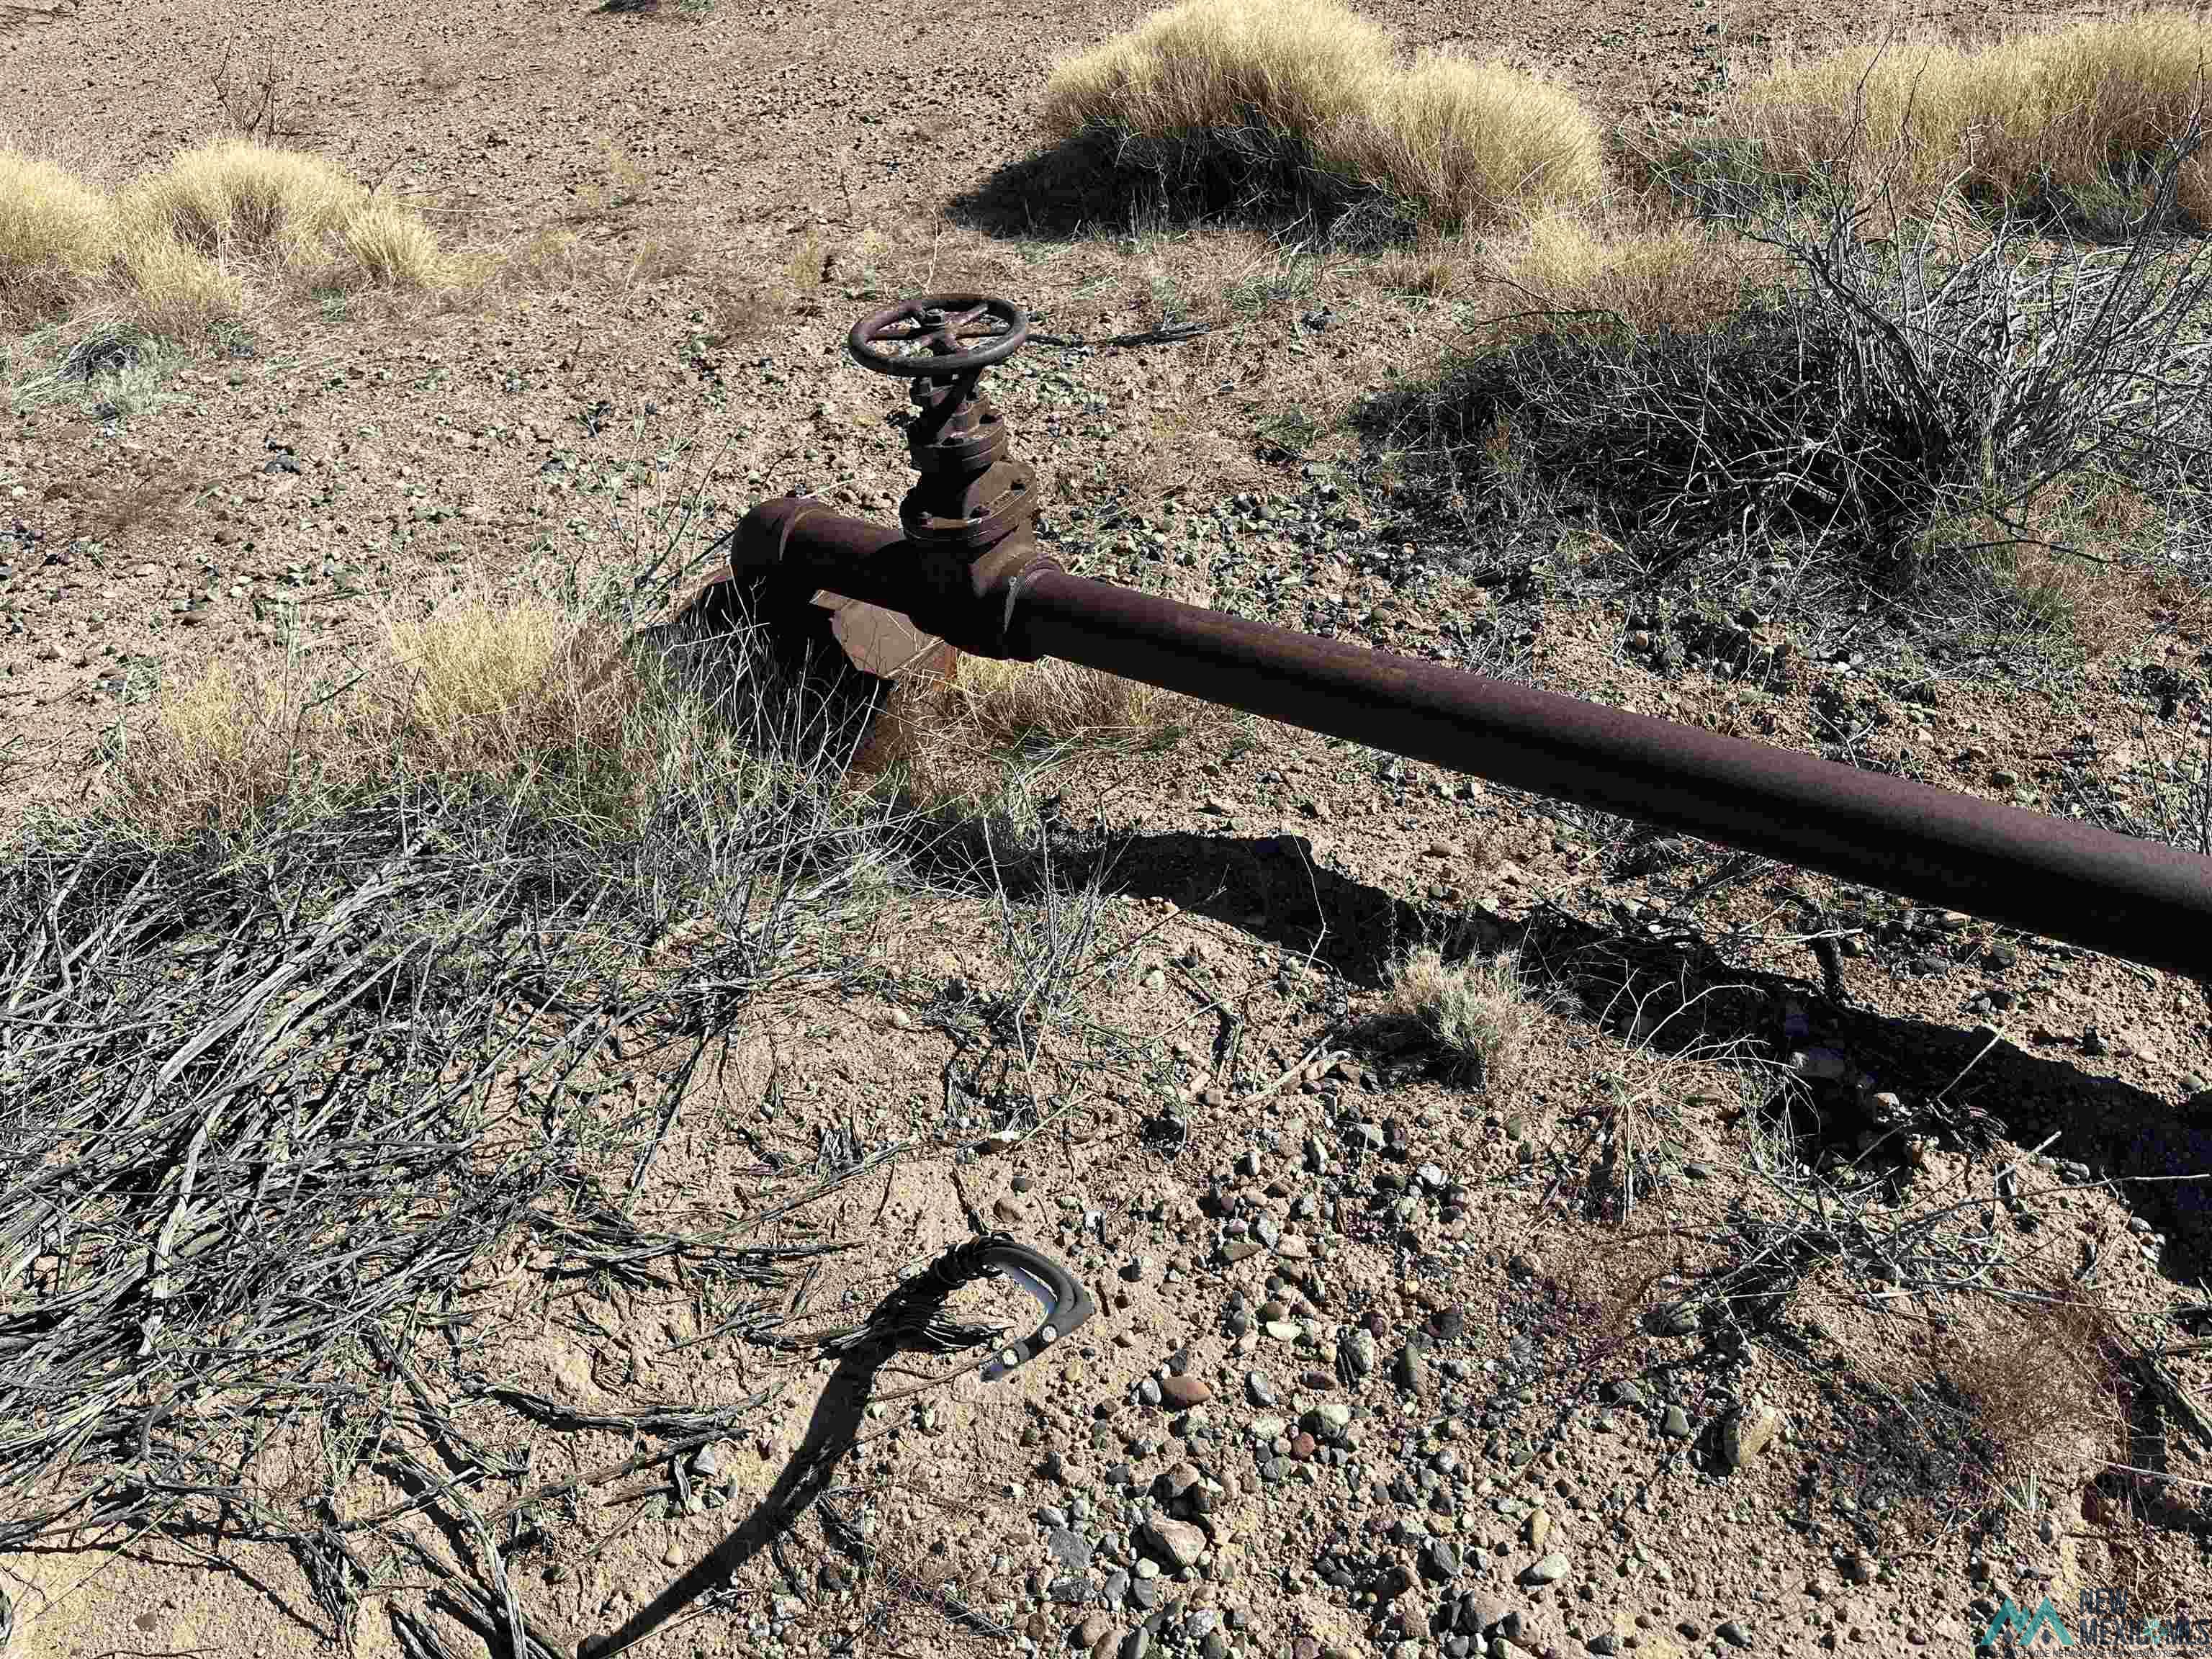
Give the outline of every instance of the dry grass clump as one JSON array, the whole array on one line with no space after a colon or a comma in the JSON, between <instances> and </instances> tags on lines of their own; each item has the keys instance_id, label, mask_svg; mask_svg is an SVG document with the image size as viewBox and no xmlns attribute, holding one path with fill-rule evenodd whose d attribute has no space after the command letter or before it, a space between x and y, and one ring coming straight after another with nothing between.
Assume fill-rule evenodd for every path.
<instances>
[{"instance_id":1,"label":"dry grass clump","mask_svg":"<svg viewBox=\"0 0 2212 1659\"><path fill-rule=\"evenodd\" d=\"M115 230L106 198L64 169L17 152L0 150L0 321L14 330L33 325L69 308L97 284L113 253Z\"/></svg>"},{"instance_id":2,"label":"dry grass clump","mask_svg":"<svg viewBox=\"0 0 2212 1659\"><path fill-rule=\"evenodd\" d=\"M1386 1023L1416 1026L1450 1061L1453 1071L1492 1091L1509 1084L1516 1073L1532 1042L1541 1003L1522 982L1516 960L1509 954L1447 964L1439 951L1424 946L1411 952L1395 967L1380 1018Z\"/></svg>"},{"instance_id":3,"label":"dry grass clump","mask_svg":"<svg viewBox=\"0 0 2212 1659\"><path fill-rule=\"evenodd\" d=\"M233 139L188 151L125 192L117 207L128 234L159 242L170 238L207 258L260 262L301 285L321 289L373 286L434 288L444 273L435 237L419 217L381 199L320 157Z\"/></svg>"},{"instance_id":4,"label":"dry grass clump","mask_svg":"<svg viewBox=\"0 0 2212 1659\"><path fill-rule=\"evenodd\" d=\"M1547 311L1598 313L1640 332L1656 329L1692 333L1716 327L1743 308L1748 289L1781 279L1786 261L1772 249L1693 223L1679 222L1609 230L1582 217L1556 214L1531 224L1522 245L1506 254L1504 275L1522 301L1508 311L1535 307Z\"/></svg>"},{"instance_id":5,"label":"dry grass clump","mask_svg":"<svg viewBox=\"0 0 2212 1659\"><path fill-rule=\"evenodd\" d=\"M104 781L103 822L139 844L244 843L281 826L346 812L349 802L416 788L441 797L473 788L521 801L526 813L567 822L581 839L620 833L675 800L772 787L793 768L817 774L828 793L846 774L855 800L866 794L875 772L894 767L908 806L957 814L963 803L995 811L1015 783L1073 751L1165 747L1209 708L1156 689L1062 663L1023 665L966 658L951 684L902 683L883 717L894 728L857 749L858 732L799 694L780 700L732 670L732 695L704 696L665 660L628 647L623 629L542 593L502 592L478 583L422 614L388 615L380 645L342 681L316 680L297 666L249 670L222 662L163 696L147 723L122 741ZM717 641L708 658L729 665L749 656L748 637Z\"/></svg>"},{"instance_id":6,"label":"dry grass clump","mask_svg":"<svg viewBox=\"0 0 2212 1659\"><path fill-rule=\"evenodd\" d=\"M1911 550L1911 567L1920 582L1947 578L1956 586L1985 588L1989 610L2026 634L2062 635L2090 656L2130 648L2138 639L2144 614L2190 603L2189 585L2167 555L2202 544L2203 534L2192 526L2173 524L2174 513L2125 479L2094 476L2064 482L2027 505L2020 520L2033 526L2033 537L1983 511L1933 521Z\"/></svg>"},{"instance_id":7,"label":"dry grass clump","mask_svg":"<svg viewBox=\"0 0 2212 1659\"><path fill-rule=\"evenodd\" d=\"M188 340L205 333L217 323L241 317L247 304L246 289L239 271L201 253L171 236L142 235L125 240L114 260L100 310L128 319L149 333L165 339Z\"/></svg>"},{"instance_id":8,"label":"dry grass clump","mask_svg":"<svg viewBox=\"0 0 2212 1659\"><path fill-rule=\"evenodd\" d=\"M1722 121L1720 154L1732 146L1770 176L1804 179L1835 171L1862 185L1881 179L1916 202L1933 201L1954 185L2006 203L2036 204L2103 222L2124 222L2145 205L2148 161L2186 131L2205 104L2207 60L2212 60L2212 16L2169 8L1968 47L1930 39L1850 50L1808 61L1784 61L1744 88ZM2175 207L2199 227L2212 226L2212 161L2199 155L2184 164Z\"/></svg>"},{"instance_id":9,"label":"dry grass clump","mask_svg":"<svg viewBox=\"0 0 2212 1659\"><path fill-rule=\"evenodd\" d=\"M613 641L579 629L573 613L544 598L467 590L423 617L389 618L382 651L341 685L318 684L296 669L247 669L221 662L163 698L148 725L125 741L107 781L102 811L111 825L154 844L246 839L275 817L410 779L444 781L473 776L526 785L546 777L596 778L615 796L646 757L640 678L622 662Z\"/></svg>"},{"instance_id":10,"label":"dry grass clump","mask_svg":"<svg viewBox=\"0 0 2212 1659\"><path fill-rule=\"evenodd\" d=\"M870 739L869 754L890 769L894 797L944 833L964 839L978 825L987 825L1006 845L1024 845L1035 839L1037 791L1045 775L1074 755L1165 750L1194 729L1229 719L1221 709L1148 685L1054 659L1025 663L962 655L950 679L902 679L882 718L888 729Z\"/></svg>"},{"instance_id":11,"label":"dry grass clump","mask_svg":"<svg viewBox=\"0 0 2212 1659\"><path fill-rule=\"evenodd\" d=\"M2122 1382L2118 1357L2125 1351L2109 1310L2073 1287L2057 1287L1994 1304L1972 1339L1946 1343L1939 1357L1943 1374L1961 1397L1984 1444L1991 1474L2002 1479L2051 1462L2078 1468L2094 1463L2126 1442L2127 1424L2118 1396Z\"/></svg>"},{"instance_id":12,"label":"dry grass clump","mask_svg":"<svg viewBox=\"0 0 2212 1659\"><path fill-rule=\"evenodd\" d=\"M461 274L421 217L374 195L319 157L234 138L182 153L161 169L110 198L60 167L12 151L0 151L0 323L17 331L89 307L115 312L164 338L190 338L242 310L250 274L264 273L288 285L317 290L441 289Z\"/></svg>"},{"instance_id":13,"label":"dry grass clump","mask_svg":"<svg viewBox=\"0 0 2212 1659\"><path fill-rule=\"evenodd\" d=\"M1135 29L1057 66L1045 94L1045 126L1061 140L1098 139L1113 145L1119 161L1154 173L1166 187L1240 204L1280 199L1338 208L1378 198L1403 220L1452 228L1596 198L1604 183L1598 126L1571 95L1501 64L1431 52L1408 62L1389 33L1332 0L1190 0L1151 15Z\"/></svg>"},{"instance_id":14,"label":"dry grass clump","mask_svg":"<svg viewBox=\"0 0 2212 1659\"><path fill-rule=\"evenodd\" d=\"M939 696L940 730L973 744L994 749L1032 750L1070 746L1158 747L1172 740L1196 708L1189 700L1152 686L1057 659L1026 663L964 655L953 678Z\"/></svg>"}]
</instances>

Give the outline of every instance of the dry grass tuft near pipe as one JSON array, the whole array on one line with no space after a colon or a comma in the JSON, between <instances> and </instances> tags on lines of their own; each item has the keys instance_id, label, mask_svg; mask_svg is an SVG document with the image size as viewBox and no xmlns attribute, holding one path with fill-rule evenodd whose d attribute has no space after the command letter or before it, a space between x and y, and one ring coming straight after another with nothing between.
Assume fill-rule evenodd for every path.
<instances>
[{"instance_id":1,"label":"dry grass tuft near pipe","mask_svg":"<svg viewBox=\"0 0 2212 1659\"><path fill-rule=\"evenodd\" d=\"M1057 138L1109 144L1119 164L1153 176L1165 189L1224 204L1285 204L1335 213L1354 207L1379 210L1386 225L1459 229L1595 199L1605 185L1599 127L1572 96L1503 64L1432 52L1408 60L1391 34L1332 0L1188 0L1148 18L1135 29L1057 66L1045 95L1044 125Z\"/></svg>"}]
</instances>

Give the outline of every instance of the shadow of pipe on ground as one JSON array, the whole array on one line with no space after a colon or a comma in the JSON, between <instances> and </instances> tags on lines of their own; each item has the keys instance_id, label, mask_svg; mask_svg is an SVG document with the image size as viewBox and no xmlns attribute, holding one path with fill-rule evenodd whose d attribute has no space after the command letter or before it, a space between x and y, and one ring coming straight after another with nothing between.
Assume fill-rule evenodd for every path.
<instances>
[{"instance_id":1,"label":"shadow of pipe on ground","mask_svg":"<svg viewBox=\"0 0 2212 1659\"><path fill-rule=\"evenodd\" d=\"M2212 1183L2193 1178L2212 1170L2212 1110L2159 1095L1966 1028L1890 1015L1827 998L1816 982L1730 964L1699 940L1646 940L1549 908L1521 923L1486 912L1419 906L1326 868L1304 836L1227 837L1178 832L1132 837L1099 855L1093 872L1115 890L1164 899L1322 964L1357 988L1378 988L1403 951L1426 943L1451 957L1516 945L1530 975L1595 1011L1627 983L1695 1010L1668 1036L1680 1044L1752 1041L1780 1057L1783 1007L1793 1000L1814 1012L1820 1042L1843 1050L1884 1090L1911 1101L1941 1103L1925 1126L1973 1140L2001 1134L2026 1147L2057 1134L2050 1153L2087 1164L2094 1177L2133 1182L2128 1201L2169 1236L2159 1272L2179 1285L2212 1273ZM1846 1143L1875 1123L1850 1083L1812 1085L1820 1139Z\"/></svg>"}]
</instances>

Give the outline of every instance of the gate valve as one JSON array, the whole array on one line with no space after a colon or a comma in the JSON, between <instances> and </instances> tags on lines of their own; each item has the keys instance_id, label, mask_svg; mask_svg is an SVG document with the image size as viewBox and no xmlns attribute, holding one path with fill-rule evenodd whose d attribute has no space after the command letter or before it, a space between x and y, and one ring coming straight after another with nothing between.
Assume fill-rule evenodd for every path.
<instances>
[{"instance_id":1,"label":"gate valve","mask_svg":"<svg viewBox=\"0 0 2212 1659\"><path fill-rule=\"evenodd\" d=\"M910 397L917 410L906 436L917 480L901 501L899 518L907 542L921 555L933 601L913 613L915 622L966 652L1005 657L1006 617L1018 582L1045 562L1035 546L1036 481L1032 468L1008 458L1009 435L1004 421L978 386L982 370L1012 358L1030 336L1028 315L1010 300L975 294L940 292L904 299L865 317L849 331L848 350L864 369L912 381Z\"/></svg>"},{"instance_id":2,"label":"gate valve","mask_svg":"<svg viewBox=\"0 0 2212 1659\"><path fill-rule=\"evenodd\" d=\"M865 318L851 330L848 349L863 368L914 381L910 395L919 411L907 431L909 453L920 479L901 505L902 523L914 541L975 553L983 552L1026 525L1033 515L1034 475L1029 466L1006 459L1009 435L1000 415L977 387L982 369L1009 360L1028 338L1029 321L1022 309L1007 300L969 294L934 294L904 300Z\"/></svg>"}]
</instances>

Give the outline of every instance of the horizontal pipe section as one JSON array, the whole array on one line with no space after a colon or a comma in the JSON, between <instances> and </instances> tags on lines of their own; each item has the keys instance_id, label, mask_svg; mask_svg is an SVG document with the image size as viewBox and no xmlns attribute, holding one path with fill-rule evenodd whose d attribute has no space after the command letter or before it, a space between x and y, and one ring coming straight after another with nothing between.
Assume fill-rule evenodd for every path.
<instances>
[{"instance_id":1,"label":"horizontal pipe section","mask_svg":"<svg viewBox=\"0 0 2212 1659\"><path fill-rule=\"evenodd\" d=\"M2172 848L1777 748L1396 655L1306 635L1048 568L1020 584L1008 623L1008 647L1021 657L1052 656L1523 789L1621 815L2122 957L2201 979L2212 963L2212 860ZM777 512L762 528L781 543L783 568L817 584L898 611L917 603L915 556L892 532L815 509Z\"/></svg>"},{"instance_id":2,"label":"horizontal pipe section","mask_svg":"<svg viewBox=\"0 0 2212 1659\"><path fill-rule=\"evenodd\" d=\"M804 497L781 497L757 506L743 519L732 540L732 566L738 579L772 573L780 584L830 589L843 596L905 613L918 602L919 562L899 526L884 526L842 514Z\"/></svg>"}]
</instances>

